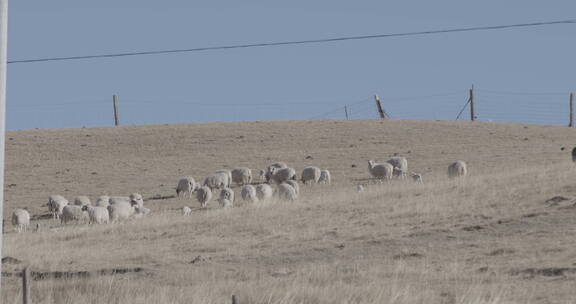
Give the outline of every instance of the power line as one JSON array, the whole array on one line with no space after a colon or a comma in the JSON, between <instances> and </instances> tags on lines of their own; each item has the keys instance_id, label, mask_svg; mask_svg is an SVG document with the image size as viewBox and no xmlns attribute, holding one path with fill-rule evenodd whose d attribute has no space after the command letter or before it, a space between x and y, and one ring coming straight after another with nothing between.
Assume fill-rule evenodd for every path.
<instances>
[{"instance_id":1,"label":"power line","mask_svg":"<svg viewBox=\"0 0 576 304\"><path fill-rule=\"evenodd\" d=\"M225 50L247 48L266 47L292 45L314 44L356 40L374 39L398 37L418 36L451 33L508 29L515 28L535 27L549 25L572 24L576 23L576 19L571 19L567 20L526 23L473 27L446 29L422 31L398 33L367 35L317 39L258 43L233 45L229 45L206 47L202 47L183 49L178 49L151 51L142 51L119 53L75 56L14 60L8 61L8 64L19 63L29 63L53 61L78 60L104 58L162 54L195 52L219 50Z\"/></svg>"}]
</instances>

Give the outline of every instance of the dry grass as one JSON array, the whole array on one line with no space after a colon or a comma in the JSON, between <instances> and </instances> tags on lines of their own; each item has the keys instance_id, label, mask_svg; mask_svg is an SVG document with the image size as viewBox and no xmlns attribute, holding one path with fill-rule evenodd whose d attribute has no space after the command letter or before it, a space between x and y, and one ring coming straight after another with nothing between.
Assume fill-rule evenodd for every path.
<instances>
[{"instance_id":1,"label":"dry grass","mask_svg":"<svg viewBox=\"0 0 576 304\"><path fill-rule=\"evenodd\" d=\"M36 169L42 172L65 171L52 179L38 176L39 183L72 189L85 188L93 196L105 182L97 173L93 183L85 183L81 171L108 172L112 192L127 186L150 196L157 194L168 195L183 170L198 177L227 163L260 167L269 162L264 155L269 153L300 168L309 163L318 163L336 173L334 186L303 187L302 199L295 203L272 202L223 210L196 211L189 217L180 217L177 208L193 202L175 199L147 201L155 216L120 224L96 226L61 226L42 220L43 231L36 233L6 234L3 254L23 260L36 271L94 271L105 269L142 267L143 272L81 278L40 280L33 284L34 303L221 303L229 300L231 294L238 294L243 303L568 303L576 301L573 285L576 278L574 217L576 213L572 197L576 197L576 174L567 152L560 152L559 146L576 137L560 128L490 124L455 124L444 122L389 122L383 127L404 127L394 131L385 128L385 139L395 146L377 143L349 147L360 138L376 138L382 131L380 122L364 121L353 122L327 121L312 124L320 132L304 135L303 146L292 147L271 143L269 150L253 149L253 142L269 138L269 134L292 134L306 129L308 122L297 122L303 128L281 129L288 122L266 123L222 124L206 138L215 138L218 149L197 146L198 153L189 155L188 146L172 147L163 139L185 129L191 132L180 141L193 141L214 124L125 128L120 130L98 129L25 132L14 134L14 140L35 136L46 145L30 152L30 158L12 154L13 167L21 167L24 177ZM367 183L364 159L411 149L410 165L426 173L424 185L398 181L384 184L370 184L366 193L355 193L355 183ZM49 157L58 154L61 133L71 146L78 133L89 133L106 141L107 132L128 143L108 148L106 142L95 141L92 153L112 152L99 160L86 159L79 170L77 161L85 151L69 150L67 158ZM49 190L15 177L14 170L7 173L7 184L13 183L11 204L22 198L45 197L56 190ZM445 164L451 159L468 159L474 174L466 180L452 181L445 179ZM19 303L19 283L17 278L4 278L1 303ZM150 143L154 137L159 143L157 147L146 144L132 154L122 154L138 141ZM226 150L226 141L246 133L246 142L235 143L234 149ZM515 150L509 147L525 144L526 136L540 139L534 145ZM493 133L479 142L472 142L467 138L477 132ZM571 198L554 204L545 202L556 194ZM37 202L17 205L42 211ZM23 265L4 265L4 270L17 271ZM127 166L104 170L110 163L123 163ZM523 155L542 160L547 157L546 161L524 161ZM399 133L414 134L410 142ZM135 169L145 159L145 171ZM132 174L125 179L124 171L143 175ZM452 148L440 144L452 141ZM452 132L448 139L439 135ZM165 182L167 187L153 186ZM184 161L173 164L180 156Z\"/></svg>"}]
</instances>

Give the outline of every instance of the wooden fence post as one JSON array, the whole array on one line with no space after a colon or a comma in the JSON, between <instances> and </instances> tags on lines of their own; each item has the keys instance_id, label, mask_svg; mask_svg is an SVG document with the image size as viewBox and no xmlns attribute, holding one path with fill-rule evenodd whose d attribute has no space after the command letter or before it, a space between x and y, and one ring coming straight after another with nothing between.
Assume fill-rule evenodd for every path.
<instances>
[{"instance_id":1,"label":"wooden fence post","mask_svg":"<svg viewBox=\"0 0 576 304\"><path fill-rule=\"evenodd\" d=\"M385 113L381 103L380 99L378 95L375 95L374 97L378 110L379 114L381 119L385 119Z\"/></svg>"},{"instance_id":2,"label":"wooden fence post","mask_svg":"<svg viewBox=\"0 0 576 304\"><path fill-rule=\"evenodd\" d=\"M574 110L573 103L573 99L574 93L570 93L569 102L569 127L574 127L574 123L573 108Z\"/></svg>"},{"instance_id":3,"label":"wooden fence post","mask_svg":"<svg viewBox=\"0 0 576 304\"><path fill-rule=\"evenodd\" d=\"M32 303L30 299L31 296L30 291L30 272L28 267L25 267L22 272L22 288L23 304L30 304Z\"/></svg>"},{"instance_id":4,"label":"wooden fence post","mask_svg":"<svg viewBox=\"0 0 576 304\"><path fill-rule=\"evenodd\" d=\"M476 119L474 103L474 87L472 84L472 87L469 92L470 96L469 95L470 105L470 117L471 121L475 121Z\"/></svg>"},{"instance_id":5,"label":"wooden fence post","mask_svg":"<svg viewBox=\"0 0 576 304\"><path fill-rule=\"evenodd\" d=\"M345 114L347 121L349 119L349 115L347 106L344 106Z\"/></svg>"},{"instance_id":6,"label":"wooden fence post","mask_svg":"<svg viewBox=\"0 0 576 304\"><path fill-rule=\"evenodd\" d=\"M232 295L232 304L238 304L238 299L236 295Z\"/></svg>"},{"instance_id":7,"label":"wooden fence post","mask_svg":"<svg viewBox=\"0 0 576 304\"><path fill-rule=\"evenodd\" d=\"M117 95L113 95L113 106L114 110L115 126L119 126L120 125L119 110L118 106L119 100L118 102L118 97Z\"/></svg>"}]
</instances>

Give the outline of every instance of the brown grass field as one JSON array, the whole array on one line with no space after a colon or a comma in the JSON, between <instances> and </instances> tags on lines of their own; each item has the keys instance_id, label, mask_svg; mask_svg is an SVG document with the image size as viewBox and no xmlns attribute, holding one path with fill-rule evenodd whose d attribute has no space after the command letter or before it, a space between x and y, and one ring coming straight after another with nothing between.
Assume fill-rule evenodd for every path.
<instances>
[{"instance_id":1,"label":"brown grass field","mask_svg":"<svg viewBox=\"0 0 576 304\"><path fill-rule=\"evenodd\" d=\"M387 120L319 120L189 124L16 131L7 134L3 256L18 259L22 263L4 263L1 301L6 304L21 303L20 279L15 274L28 264L36 277L32 283L33 303L230 303L231 294L239 295L240 303L437 303L449 304L552 303L576 303L576 171L569 154L576 141L576 131L566 127L475 122ZM176 181L187 174L199 179L216 169L246 166L257 170L280 159L300 171L310 164L331 170L334 184L302 187L301 197L296 203L270 202L253 205L238 203L234 209L221 210L213 200L207 210L199 210L196 199L156 198L174 196ZM71 200L77 195L126 195L133 192L142 193L153 213L147 217L109 225L67 225L45 218L47 197L59 193ZM381 184L370 181L366 161L370 159L383 162L395 154L408 157L410 170L423 173L423 185L399 180ZM40 224L39 232L14 233L9 218L15 207L26 207ZM456 181L446 179L447 164L459 159L468 162L470 177ZM180 216L180 208L187 205L195 209L191 217ZM368 184L366 193L356 193L356 184Z\"/></svg>"}]
</instances>

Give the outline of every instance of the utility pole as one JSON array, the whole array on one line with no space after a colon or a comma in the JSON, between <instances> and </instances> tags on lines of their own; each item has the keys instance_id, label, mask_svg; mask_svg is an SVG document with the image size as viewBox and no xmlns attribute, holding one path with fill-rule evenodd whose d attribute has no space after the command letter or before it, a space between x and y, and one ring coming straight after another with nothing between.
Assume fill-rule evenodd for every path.
<instances>
[{"instance_id":1,"label":"utility pole","mask_svg":"<svg viewBox=\"0 0 576 304\"><path fill-rule=\"evenodd\" d=\"M3 220L4 185L5 155L5 115L7 74L6 70L7 66L7 36L8 32L7 28L8 24L8 0L0 0L0 220ZM2 256L2 248L3 228L0 228L0 256ZM0 264L0 272L1 270L1 262ZM0 291L1 287L1 280L0 283Z\"/></svg>"},{"instance_id":2,"label":"utility pole","mask_svg":"<svg viewBox=\"0 0 576 304\"><path fill-rule=\"evenodd\" d=\"M375 95L374 97L375 101L379 114L379 115L381 119L385 119L385 113L381 103L381 101L378 95Z\"/></svg>"},{"instance_id":3,"label":"utility pole","mask_svg":"<svg viewBox=\"0 0 576 304\"><path fill-rule=\"evenodd\" d=\"M574 127L574 122L573 109L574 111L573 101L574 93L570 93L569 102L569 108L570 112L569 115L569 127Z\"/></svg>"},{"instance_id":4,"label":"utility pole","mask_svg":"<svg viewBox=\"0 0 576 304\"><path fill-rule=\"evenodd\" d=\"M474 85L472 85L472 87L469 92L470 96L469 98L470 102L470 117L471 121L475 121L476 119L474 104Z\"/></svg>"},{"instance_id":5,"label":"utility pole","mask_svg":"<svg viewBox=\"0 0 576 304\"><path fill-rule=\"evenodd\" d=\"M119 110L118 106L119 100L118 102L118 97L117 95L113 95L113 104L114 112L115 126L119 126L120 124Z\"/></svg>"}]
</instances>

